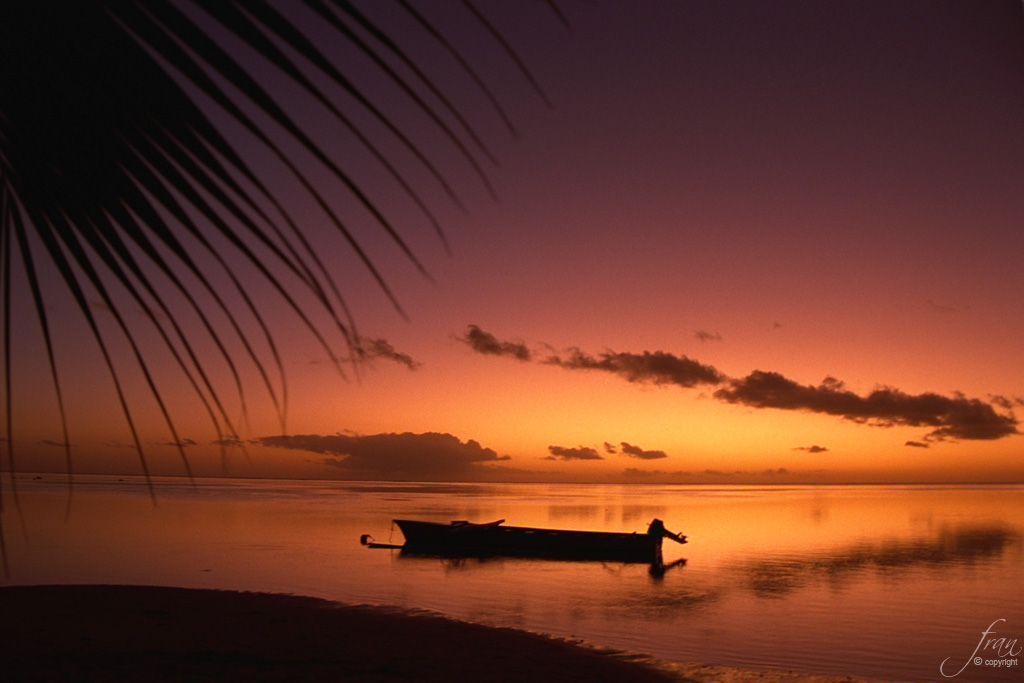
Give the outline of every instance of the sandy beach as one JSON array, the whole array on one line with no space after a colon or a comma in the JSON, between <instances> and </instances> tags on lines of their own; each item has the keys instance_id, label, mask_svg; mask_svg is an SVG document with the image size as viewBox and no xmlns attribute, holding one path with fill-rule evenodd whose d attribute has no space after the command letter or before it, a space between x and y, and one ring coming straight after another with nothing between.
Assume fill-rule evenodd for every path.
<instances>
[{"instance_id":1,"label":"sandy beach","mask_svg":"<svg viewBox=\"0 0 1024 683\"><path fill-rule=\"evenodd\" d=\"M462 680L519 681L678 681L738 683L849 683L857 679L775 672L760 672L699 665L678 665L518 630L487 627L448 619L432 613L340 604L314 598L269 594L138 586L18 586L0 588L4 619L0 620L0 641L5 643L4 676L11 681L175 681L186 680L221 681L439 681Z\"/></svg>"}]
</instances>

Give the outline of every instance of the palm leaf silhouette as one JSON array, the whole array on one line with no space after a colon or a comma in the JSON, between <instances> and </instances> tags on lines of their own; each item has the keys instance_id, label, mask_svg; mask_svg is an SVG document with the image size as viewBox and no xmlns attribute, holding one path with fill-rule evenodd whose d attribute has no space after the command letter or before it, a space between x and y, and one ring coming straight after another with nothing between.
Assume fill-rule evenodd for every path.
<instances>
[{"instance_id":1,"label":"palm leaf silhouette","mask_svg":"<svg viewBox=\"0 0 1024 683\"><path fill-rule=\"evenodd\" d=\"M43 340L60 418L69 478L71 471L71 441L54 340L60 332L46 310L55 286L72 297L109 371L142 467L148 478L143 445L124 386L124 370L113 344L125 345L136 372L140 372L176 443L181 443L170 406L152 369L153 349L142 339L155 330L163 353L169 353L219 434L237 434L224 394L231 391L246 412L241 363L255 368L283 424L288 400L282 361L262 302L249 294L253 276L277 293L338 366L336 339L355 349L359 338L334 273L321 258L288 199L246 159L253 148L286 170L290 181L355 254L396 308L400 305L345 216L354 205L421 271L426 271L383 206L396 195L415 206L443 242L444 235L424 193L461 205L457 192L419 139L404 130L401 116L361 87L330 53L329 46L342 45L432 126L431 139L441 139L492 194L486 168L495 161L482 135L433 76L420 68L403 43L346 0L301 0L279 7L263 0L221 1L196 5L165 0L8 0L0 11L0 261L7 469L15 472L12 367L13 304L28 296ZM374 196L360 179L360 171L324 151L322 140L266 81L280 82L317 106L377 164L395 188L388 197ZM404 0L395 0L386 7L452 58L514 135L511 120L453 38ZM497 29L467 0L460 21L485 35L535 84ZM233 386L219 386L209 369L212 362L228 369ZM109 312L113 325L96 317L96 302ZM230 352L237 343L245 350L242 358Z\"/></svg>"}]
</instances>

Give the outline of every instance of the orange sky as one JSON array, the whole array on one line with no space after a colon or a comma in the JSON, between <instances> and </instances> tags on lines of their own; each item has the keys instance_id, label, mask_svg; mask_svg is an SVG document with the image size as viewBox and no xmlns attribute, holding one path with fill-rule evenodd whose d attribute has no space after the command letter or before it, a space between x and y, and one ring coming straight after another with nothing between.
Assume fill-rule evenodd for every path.
<instances>
[{"instance_id":1,"label":"orange sky","mask_svg":"<svg viewBox=\"0 0 1024 683\"><path fill-rule=\"evenodd\" d=\"M198 475L616 481L1023 481L1024 467L1017 417L1024 395L1024 365L1021 361L1024 219L1024 20L1019 3L905 4L710 3L710 8L655 2L572 6L570 31L548 17L507 17L510 39L554 104L549 110L518 73L497 65L490 74L521 135L513 141L473 99L465 104L491 135L501 165L487 171L501 200L495 202L465 168L453 161L451 175L469 209L463 214L436 190L428 197L447 231L452 256L405 200L386 206L434 280L429 282L377 231L358 231L409 317L404 319L312 208L303 223L337 276L363 337L382 341L377 356L342 378L310 334L265 285L250 280L283 354L289 391L286 438L256 371L234 342L249 404L245 421L225 367L208 342L200 342L237 423L225 450L200 404L152 335L147 338L185 452ZM77 470L136 473L139 461L105 370L69 300L52 295L47 306L66 321L58 343ZM64 448L37 334L27 325L14 342L25 353L14 370L17 468L51 472L64 467ZM148 461L156 473L183 473L179 455L150 395L122 352L126 383ZM349 353L335 332L329 342L340 357ZM712 378L693 380L695 360Z\"/></svg>"}]
</instances>

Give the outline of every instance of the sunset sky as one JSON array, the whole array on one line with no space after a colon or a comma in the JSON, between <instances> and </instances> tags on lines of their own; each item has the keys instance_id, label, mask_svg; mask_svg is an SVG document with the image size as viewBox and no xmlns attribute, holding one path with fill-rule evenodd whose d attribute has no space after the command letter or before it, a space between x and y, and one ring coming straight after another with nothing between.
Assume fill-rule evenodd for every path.
<instances>
[{"instance_id":1,"label":"sunset sky","mask_svg":"<svg viewBox=\"0 0 1024 683\"><path fill-rule=\"evenodd\" d=\"M540 4L481 3L543 89L541 96L488 37L469 32L465 49L517 127L514 138L476 89L447 81L499 162L483 163L498 199L424 122L408 118L410 130L430 149L467 208L463 212L417 170L412 171L444 228L451 254L414 206L318 117L308 123L338 162L365 166L365 181L430 274L426 278L387 237L352 210L357 234L396 297L404 316L312 208L300 214L325 263L336 272L362 341L366 362L353 368L343 343L332 337L344 377L293 313L263 284L252 285L283 355L288 384L287 423L282 426L252 364L241 363L249 415L219 436L175 368L157 366L184 450L196 474L374 479L698 482L1024 481L1024 361L1024 11L1019 1L691 2L560 2L569 26ZM105 368L71 304L54 296L46 305L64 323L58 347L76 471L139 473L139 461ZM16 367L17 467L23 471L62 471L65 457L44 355L38 351ZM132 403L152 473L183 474L178 449L138 373L126 368ZM421 66L431 74L457 71L423 40ZM24 349L41 348L29 325L15 340ZM230 397L232 382L210 345L206 347ZM454 14L436 19L447 27L464 20Z\"/></svg>"}]
</instances>

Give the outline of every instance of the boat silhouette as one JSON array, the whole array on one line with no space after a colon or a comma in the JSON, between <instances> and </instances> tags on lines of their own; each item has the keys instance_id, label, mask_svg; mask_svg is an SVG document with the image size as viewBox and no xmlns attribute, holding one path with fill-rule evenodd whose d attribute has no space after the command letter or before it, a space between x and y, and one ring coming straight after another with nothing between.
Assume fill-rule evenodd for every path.
<instances>
[{"instance_id":1,"label":"boat silhouette","mask_svg":"<svg viewBox=\"0 0 1024 683\"><path fill-rule=\"evenodd\" d=\"M362 544L371 548L400 549L402 553L450 557L509 557L638 563L662 566L662 542L665 537L678 543L687 543L686 536L668 531L660 519L653 519L645 533L572 530L514 526L504 525L504 519L481 524L462 520L447 523L404 519L394 519L393 524L398 526L405 539L405 544L378 543L367 533L360 538Z\"/></svg>"}]
</instances>

